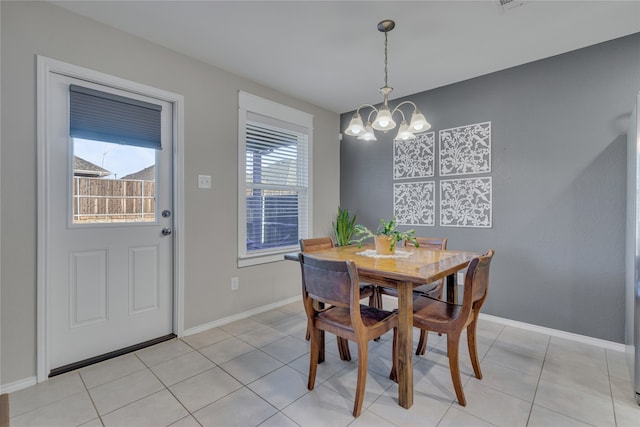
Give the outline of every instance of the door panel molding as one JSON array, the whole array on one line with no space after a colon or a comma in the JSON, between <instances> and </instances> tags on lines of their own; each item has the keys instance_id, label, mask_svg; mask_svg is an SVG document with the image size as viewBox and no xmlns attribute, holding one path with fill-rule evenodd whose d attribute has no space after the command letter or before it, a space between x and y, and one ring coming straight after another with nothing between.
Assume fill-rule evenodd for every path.
<instances>
[{"instance_id":1,"label":"door panel molding","mask_svg":"<svg viewBox=\"0 0 640 427\"><path fill-rule=\"evenodd\" d=\"M173 204L174 208L173 229L174 240L173 247L173 332L180 338L184 332L184 182L184 97L180 95L96 71L66 63L43 56L37 56L37 204L38 208L37 227L38 234L37 249L37 382L45 381L50 371L49 359L50 355L49 304L50 296L47 276L50 266L47 251L50 235L50 231L47 220L51 211L51 202L48 198L49 190L48 184L50 172L48 168L49 148L47 131L51 120L48 108L50 95L50 78L53 73L100 84L154 98L170 103L173 107Z\"/></svg>"},{"instance_id":2,"label":"door panel molding","mask_svg":"<svg viewBox=\"0 0 640 427\"><path fill-rule=\"evenodd\" d=\"M129 248L129 314L132 315L143 312L159 308L158 276L159 276L158 268L159 256L157 246L147 246Z\"/></svg>"},{"instance_id":3,"label":"door panel molding","mask_svg":"<svg viewBox=\"0 0 640 427\"><path fill-rule=\"evenodd\" d=\"M70 254L70 270L71 288L69 305L72 311L70 318L70 328L79 327L107 320L107 295L108 291L107 286L108 254L107 250L94 250L90 251L75 251ZM91 312L80 308L86 306L86 299L92 299Z\"/></svg>"}]
</instances>

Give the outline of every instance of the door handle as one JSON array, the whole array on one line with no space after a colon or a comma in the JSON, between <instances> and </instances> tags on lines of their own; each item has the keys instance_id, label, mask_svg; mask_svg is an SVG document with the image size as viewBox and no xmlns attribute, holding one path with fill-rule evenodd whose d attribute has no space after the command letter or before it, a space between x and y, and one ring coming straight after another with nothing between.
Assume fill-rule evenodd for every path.
<instances>
[{"instance_id":1,"label":"door handle","mask_svg":"<svg viewBox=\"0 0 640 427\"><path fill-rule=\"evenodd\" d=\"M173 231L169 228L166 228L162 229L162 235L167 236L171 234L172 232Z\"/></svg>"}]
</instances>

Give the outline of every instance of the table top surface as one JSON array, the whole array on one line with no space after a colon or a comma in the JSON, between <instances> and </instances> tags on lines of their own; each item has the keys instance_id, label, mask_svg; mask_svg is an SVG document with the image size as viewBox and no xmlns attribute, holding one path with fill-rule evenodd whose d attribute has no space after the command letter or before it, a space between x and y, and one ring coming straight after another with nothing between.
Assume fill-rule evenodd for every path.
<instances>
[{"instance_id":1,"label":"table top surface","mask_svg":"<svg viewBox=\"0 0 640 427\"><path fill-rule=\"evenodd\" d=\"M397 249L410 253L408 257L374 257L362 255L363 251L374 249L374 245L364 245L360 248L356 245L351 245L312 252L308 254L319 259L344 261L352 260L356 265L361 276L391 281L410 282L417 284L430 283L461 270L475 257L482 254L476 252L429 249L425 248L405 247ZM294 260L293 253L286 258Z\"/></svg>"}]
</instances>

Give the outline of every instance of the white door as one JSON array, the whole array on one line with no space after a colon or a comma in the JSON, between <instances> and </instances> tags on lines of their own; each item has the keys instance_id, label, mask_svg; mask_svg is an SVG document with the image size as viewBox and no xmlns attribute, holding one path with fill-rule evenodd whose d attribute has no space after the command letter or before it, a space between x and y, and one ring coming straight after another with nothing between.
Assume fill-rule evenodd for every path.
<instances>
[{"instance_id":1,"label":"white door","mask_svg":"<svg viewBox=\"0 0 640 427\"><path fill-rule=\"evenodd\" d=\"M172 162L172 104L162 101L57 74L51 74L47 112L49 116L46 142L48 191L47 227L49 232L46 248L47 260L49 339L49 367L53 369L173 333L173 239L171 234L173 221ZM77 85L161 106L161 150L73 138L69 137L69 84Z\"/></svg>"}]
</instances>

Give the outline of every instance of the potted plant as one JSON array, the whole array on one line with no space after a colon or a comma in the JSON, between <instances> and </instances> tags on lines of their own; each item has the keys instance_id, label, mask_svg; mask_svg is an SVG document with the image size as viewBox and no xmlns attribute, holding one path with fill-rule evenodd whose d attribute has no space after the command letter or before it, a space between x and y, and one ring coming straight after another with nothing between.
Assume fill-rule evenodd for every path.
<instances>
[{"instance_id":1,"label":"potted plant","mask_svg":"<svg viewBox=\"0 0 640 427\"><path fill-rule=\"evenodd\" d=\"M397 230L397 222L396 217L388 221L381 219L378 227L375 233L370 230L366 227L360 224L355 225L354 230L356 236L362 236L358 239L352 240L361 246L363 241L369 238L373 237L375 241L376 251L380 254L394 254L398 242L405 240L416 247L420 247L415 238L415 232L413 229L405 231L401 231Z\"/></svg>"},{"instance_id":2,"label":"potted plant","mask_svg":"<svg viewBox=\"0 0 640 427\"><path fill-rule=\"evenodd\" d=\"M352 216L348 209L342 209L338 206L338 213L334 222L332 223L335 236L336 246L345 246L349 244L355 231L356 214Z\"/></svg>"}]
</instances>

